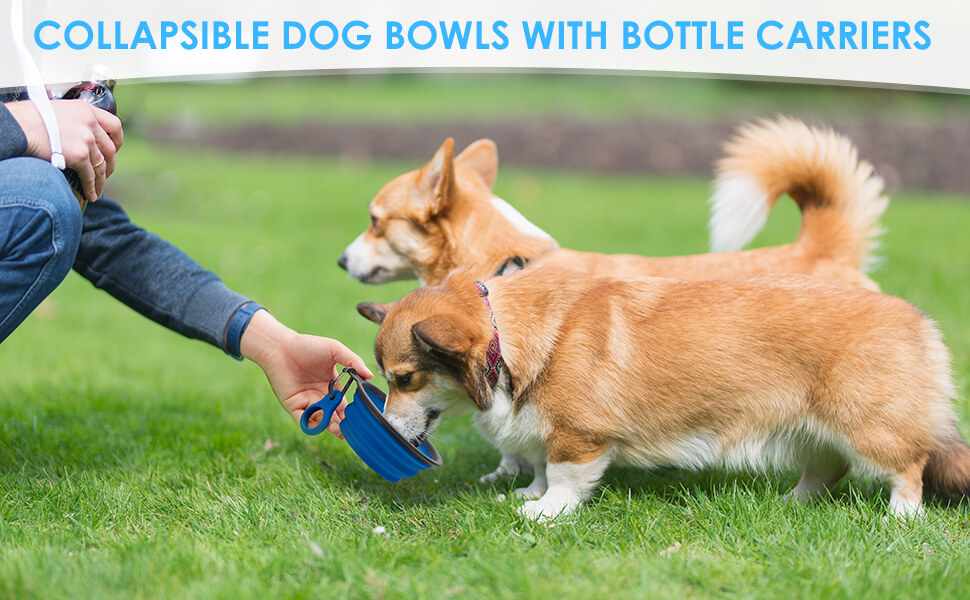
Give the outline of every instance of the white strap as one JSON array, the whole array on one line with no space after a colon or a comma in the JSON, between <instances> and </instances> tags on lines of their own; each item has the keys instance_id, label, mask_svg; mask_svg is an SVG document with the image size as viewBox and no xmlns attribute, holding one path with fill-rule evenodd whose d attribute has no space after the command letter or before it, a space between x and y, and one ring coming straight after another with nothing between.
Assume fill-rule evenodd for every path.
<instances>
[{"instance_id":1,"label":"white strap","mask_svg":"<svg viewBox=\"0 0 970 600\"><path fill-rule=\"evenodd\" d=\"M39 113L47 131L51 150L51 164L62 171L66 168L66 163L63 155L59 127L52 103L39 70L24 42L23 31L23 9L21 0L11 0L11 21L13 41L18 53L25 77L28 96L35 106Z\"/></svg>"}]
</instances>

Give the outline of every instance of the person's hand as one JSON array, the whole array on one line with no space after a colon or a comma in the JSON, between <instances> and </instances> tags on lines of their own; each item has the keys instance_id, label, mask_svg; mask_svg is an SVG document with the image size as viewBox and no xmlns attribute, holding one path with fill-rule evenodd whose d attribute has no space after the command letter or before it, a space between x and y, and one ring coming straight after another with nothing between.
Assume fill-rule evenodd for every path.
<instances>
[{"instance_id":1,"label":"person's hand","mask_svg":"<svg viewBox=\"0 0 970 600\"><path fill-rule=\"evenodd\" d=\"M253 316L241 340L240 349L243 355L260 365L283 408L298 422L305 408L327 395L329 382L337 376L337 364L352 367L363 377L368 379L374 376L362 359L336 340L320 337L300 334L284 326L265 310L259 310ZM335 412L326 430L343 439L338 424L343 418L345 407L343 403ZM318 412L310 422L310 426L315 426L321 417Z\"/></svg>"},{"instance_id":2,"label":"person's hand","mask_svg":"<svg viewBox=\"0 0 970 600\"><path fill-rule=\"evenodd\" d=\"M52 103L61 134L62 151L67 166L78 173L85 194L90 202L96 201L101 195L106 180L115 170L115 155L123 143L123 133L121 121L117 117L82 100L54 100ZM50 161L52 156L48 133L40 116L32 102L21 101L4 104L24 131L28 144L27 155Z\"/></svg>"}]
</instances>

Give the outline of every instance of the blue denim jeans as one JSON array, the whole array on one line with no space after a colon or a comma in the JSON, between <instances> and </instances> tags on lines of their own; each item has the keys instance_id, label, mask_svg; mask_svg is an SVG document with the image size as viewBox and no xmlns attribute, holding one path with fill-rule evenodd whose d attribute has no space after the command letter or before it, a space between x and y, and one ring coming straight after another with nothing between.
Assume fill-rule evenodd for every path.
<instances>
[{"instance_id":1,"label":"blue denim jeans","mask_svg":"<svg viewBox=\"0 0 970 600\"><path fill-rule=\"evenodd\" d=\"M249 299L227 288L220 279L170 243L132 223L120 205L105 197L89 205L83 215L63 174L46 162L32 157L0 160L0 342L4 341L38 304L60 284L72 267L90 282L148 318L187 337L203 340L227 351L226 336L230 320Z\"/></svg>"},{"instance_id":2,"label":"blue denim jeans","mask_svg":"<svg viewBox=\"0 0 970 600\"><path fill-rule=\"evenodd\" d=\"M82 229L82 215L78 202L63 174L46 161L25 157L0 160L0 342L6 339L16 328L64 279L72 267L79 247Z\"/></svg>"}]
</instances>

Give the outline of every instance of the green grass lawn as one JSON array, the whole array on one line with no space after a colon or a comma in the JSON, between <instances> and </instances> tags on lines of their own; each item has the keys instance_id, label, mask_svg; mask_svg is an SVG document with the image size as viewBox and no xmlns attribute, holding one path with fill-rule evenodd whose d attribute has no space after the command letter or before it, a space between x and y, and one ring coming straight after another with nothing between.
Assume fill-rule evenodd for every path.
<instances>
[{"instance_id":1,"label":"green grass lawn","mask_svg":"<svg viewBox=\"0 0 970 600\"><path fill-rule=\"evenodd\" d=\"M887 520L886 486L851 476L838 487L833 501L811 506L789 506L778 499L798 478L793 471L767 476L713 472L610 470L594 500L567 522L548 528L517 517L514 503L496 500L514 484L480 485L475 479L495 466L499 455L478 438L467 419L446 423L434 437L445 464L399 484L388 484L367 469L345 444L330 436L311 439L281 410L256 365L236 362L205 344L182 339L142 318L73 275L0 349L0 597L174 598L546 598L637 597L712 598L957 598L970 596L970 509L929 502L926 519L914 524ZM359 165L323 160L244 156L217 157L183 150L152 148L132 136L121 155L112 190L139 223L171 240L295 328L340 339L371 361L375 326L356 315L355 302L396 299L411 286L367 287L349 279L336 265L336 257L367 223L365 205L386 179L417 165ZM706 249L706 181L504 170L496 190L567 247L658 255L702 252ZM884 264L874 276L888 292L910 299L939 321L953 353L963 396L970 367L970 204L963 198L900 192L885 215ZM797 211L786 202L775 212L757 244L787 243L798 226ZM957 409L970 434L970 404L961 398Z\"/></svg>"}]
</instances>

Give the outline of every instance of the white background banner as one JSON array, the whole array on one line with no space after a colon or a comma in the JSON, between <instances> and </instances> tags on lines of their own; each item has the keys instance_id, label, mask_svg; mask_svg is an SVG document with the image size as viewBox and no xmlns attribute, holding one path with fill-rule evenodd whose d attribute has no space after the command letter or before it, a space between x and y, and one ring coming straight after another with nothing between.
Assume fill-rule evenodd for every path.
<instances>
[{"instance_id":1,"label":"white background banner","mask_svg":"<svg viewBox=\"0 0 970 600\"><path fill-rule=\"evenodd\" d=\"M0 30L22 27L25 43L48 83L77 81L87 66L96 62L110 67L118 78L193 77L223 74L348 69L593 69L815 79L970 90L970 30L970 7L951 0L814 1L797 3L770 1L721 2L690 0L666 2L602 0L597 2L494 0L488 3L449 3L426 0L349 2L307 1L246 2L170 0L149 5L128 0L24 0L23 24L11 22L11 0L1 0ZM24 76L6 35L1 35L0 87L23 84Z\"/></svg>"}]
</instances>

